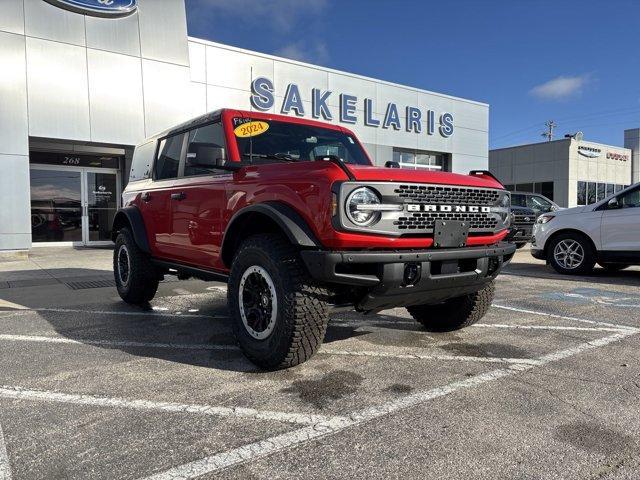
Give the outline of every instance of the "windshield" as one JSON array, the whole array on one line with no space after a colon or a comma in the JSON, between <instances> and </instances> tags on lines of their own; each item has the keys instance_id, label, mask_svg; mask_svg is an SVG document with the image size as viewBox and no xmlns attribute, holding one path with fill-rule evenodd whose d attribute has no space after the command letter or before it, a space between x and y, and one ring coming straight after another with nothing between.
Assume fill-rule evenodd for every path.
<instances>
[{"instance_id":1,"label":"windshield","mask_svg":"<svg viewBox=\"0 0 640 480\"><path fill-rule=\"evenodd\" d=\"M527 207L526 200L526 196L522 194L511 193L511 204L515 206L526 207Z\"/></svg>"},{"instance_id":2,"label":"windshield","mask_svg":"<svg viewBox=\"0 0 640 480\"><path fill-rule=\"evenodd\" d=\"M370 161L363 150L354 137L337 130L308 125L268 120L254 120L246 118L234 118L233 123L235 136L242 161L250 161L254 163L269 163L281 161L308 161L331 155L338 157L348 164L370 165Z\"/></svg>"}]
</instances>

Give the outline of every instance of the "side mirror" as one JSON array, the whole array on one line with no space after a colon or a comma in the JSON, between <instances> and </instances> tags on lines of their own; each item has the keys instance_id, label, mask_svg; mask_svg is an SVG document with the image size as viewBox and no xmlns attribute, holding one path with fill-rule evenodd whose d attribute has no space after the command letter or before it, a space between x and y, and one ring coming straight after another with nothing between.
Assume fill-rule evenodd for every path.
<instances>
[{"instance_id":1,"label":"side mirror","mask_svg":"<svg viewBox=\"0 0 640 480\"><path fill-rule=\"evenodd\" d=\"M385 167L388 168L400 168L400 164L398 162L392 161L388 161L385 163Z\"/></svg>"},{"instance_id":2,"label":"side mirror","mask_svg":"<svg viewBox=\"0 0 640 480\"><path fill-rule=\"evenodd\" d=\"M607 204L607 208L610 209L617 209L621 208L621 206L619 202L617 197L613 197L615 198L610 199L608 203Z\"/></svg>"}]
</instances>

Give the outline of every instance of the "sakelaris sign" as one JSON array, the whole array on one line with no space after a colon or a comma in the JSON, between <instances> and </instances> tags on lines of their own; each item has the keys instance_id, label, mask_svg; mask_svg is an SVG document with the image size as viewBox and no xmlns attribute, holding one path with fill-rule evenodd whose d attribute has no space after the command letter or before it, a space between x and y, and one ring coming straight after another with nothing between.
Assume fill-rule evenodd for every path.
<instances>
[{"instance_id":1,"label":"sakelaris sign","mask_svg":"<svg viewBox=\"0 0 640 480\"><path fill-rule=\"evenodd\" d=\"M78 13L95 16L106 17L120 17L128 15L134 12L137 8L137 0L44 0L49 3L58 7Z\"/></svg>"},{"instance_id":2,"label":"sakelaris sign","mask_svg":"<svg viewBox=\"0 0 640 480\"><path fill-rule=\"evenodd\" d=\"M384 115L376 118L374 101L369 98L363 98L363 104L364 116L363 121L364 125L372 127L399 130L403 128L402 121L397 104L391 102L386 105ZM260 77L253 80L251 86L251 105L259 111L268 111L275 105L275 89L272 81L265 77ZM409 132L422 133L424 121L426 125L426 132L429 136L434 134L436 127L436 115L434 111L429 109L424 112L416 106L405 106L406 118L404 128ZM313 88L311 92L311 116L316 119L333 120L333 113L328 104L328 99L334 92ZM286 90L280 111L285 114L293 113L298 116L306 116L304 104L298 85L291 83ZM339 97L339 122L355 125L359 120L357 110L359 100L357 96L341 93ZM439 115L438 133L445 138L451 137L454 133L453 114L446 112Z\"/></svg>"}]
</instances>

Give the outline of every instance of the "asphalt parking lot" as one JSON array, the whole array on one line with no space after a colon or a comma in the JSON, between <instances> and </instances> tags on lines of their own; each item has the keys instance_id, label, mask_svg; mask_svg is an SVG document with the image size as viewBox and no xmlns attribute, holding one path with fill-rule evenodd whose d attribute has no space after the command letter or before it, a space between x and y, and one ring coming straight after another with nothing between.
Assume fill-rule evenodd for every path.
<instances>
[{"instance_id":1,"label":"asphalt parking lot","mask_svg":"<svg viewBox=\"0 0 640 480\"><path fill-rule=\"evenodd\" d=\"M265 373L255 369L234 346L226 314L226 290L222 284L166 281L148 310L122 304L110 283L109 251L63 252L44 266L37 252L31 263L0 263L0 479L80 478L157 479L210 478L241 479L340 478L537 479L546 478L635 479L640 477L640 268L611 275L598 270L592 277L560 277L523 250L497 282L495 306L479 325L454 333L426 333L401 308L374 315L334 314L322 349L312 360L291 370Z\"/></svg>"}]
</instances>

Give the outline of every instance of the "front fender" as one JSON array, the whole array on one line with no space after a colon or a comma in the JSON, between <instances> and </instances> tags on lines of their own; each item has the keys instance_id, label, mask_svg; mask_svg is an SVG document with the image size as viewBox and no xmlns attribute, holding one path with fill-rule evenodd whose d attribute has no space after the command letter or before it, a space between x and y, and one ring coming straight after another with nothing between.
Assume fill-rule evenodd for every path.
<instances>
[{"instance_id":1,"label":"front fender","mask_svg":"<svg viewBox=\"0 0 640 480\"><path fill-rule=\"evenodd\" d=\"M112 239L115 243L118 231L125 227L130 228L135 242L138 247L147 254L151 254L146 229L141 212L137 207L132 205L119 209L114 218L112 230Z\"/></svg>"},{"instance_id":2,"label":"front fender","mask_svg":"<svg viewBox=\"0 0 640 480\"><path fill-rule=\"evenodd\" d=\"M302 216L291 207L285 204L278 202L265 202L267 203L256 204L248 206L242 209L235 214L230 221L225 233L223 246L229 232L233 231L234 225L242 219L246 214L255 213L265 215L275 222L282 230L292 244L302 247L309 248L320 248L321 244L317 239L309 226Z\"/></svg>"}]
</instances>

